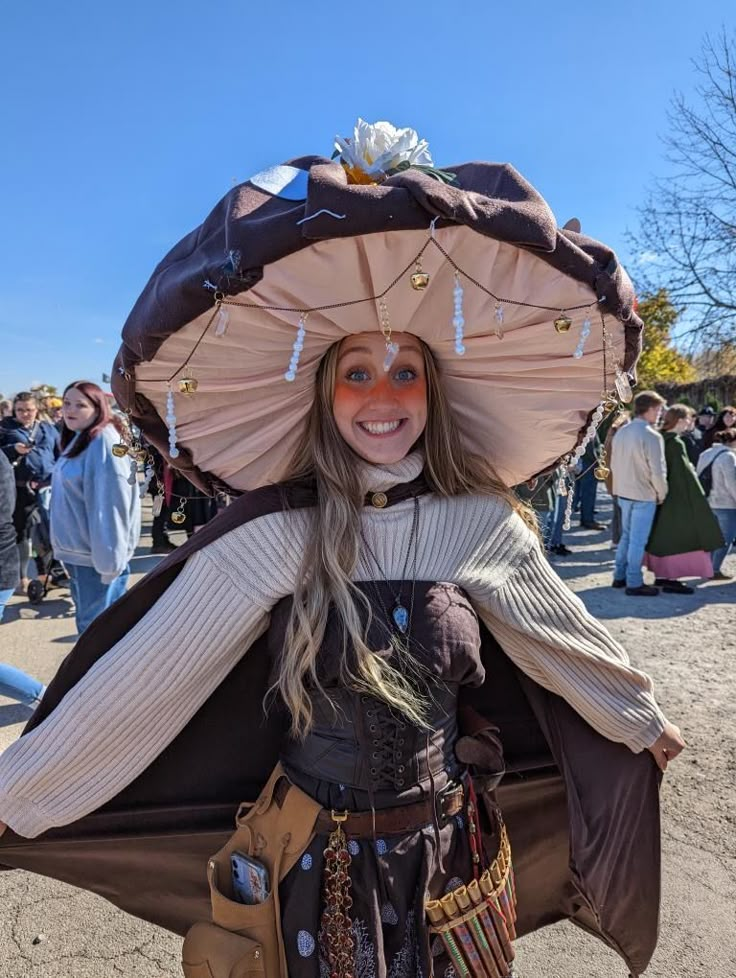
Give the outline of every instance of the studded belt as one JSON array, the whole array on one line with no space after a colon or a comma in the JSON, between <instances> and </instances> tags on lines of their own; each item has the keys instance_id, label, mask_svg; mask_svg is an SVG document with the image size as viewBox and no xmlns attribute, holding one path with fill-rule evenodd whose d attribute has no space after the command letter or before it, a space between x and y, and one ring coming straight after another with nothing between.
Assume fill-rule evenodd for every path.
<instances>
[{"instance_id":1,"label":"studded belt","mask_svg":"<svg viewBox=\"0 0 736 978\"><path fill-rule=\"evenodd\" d=\"M336 821L335 816L342 820L343 816L347 816L342 824L346 835L353 838L372 838L374 834L384 836L408 834L434 822L435 816L441 828L453 817L462 811L465 797L464 785L452 782L435 794L434 801L430 798L414 803L374 811L351 812L334 812L328 809L322 809L317 818L315 829L317 835L330 833L335 827Z\"/></svg>"}]
</instances>

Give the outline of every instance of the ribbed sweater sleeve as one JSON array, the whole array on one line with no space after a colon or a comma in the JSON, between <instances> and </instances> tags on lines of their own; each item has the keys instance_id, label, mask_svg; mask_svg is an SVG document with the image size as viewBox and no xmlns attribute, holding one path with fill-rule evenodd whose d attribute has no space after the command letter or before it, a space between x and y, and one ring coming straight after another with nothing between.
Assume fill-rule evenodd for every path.
<instances>
[{"instance_id":1,"label":"ribbed sweater sleeve","mask_svg":"<svg viewBox=\"0 0 736 978\"><path fill-rule=\"evenodd\" d=\"M612 637L604 626L588 613L582 602L556 574L517 516L508 525L516 529L509 537L527 541L513 557L513 568L503 584L496 585L497 573L494 559L489 555L488 564L476 563L472 598L478 613L506 653L524 673L545 688L561 696L595 729L610 740L621 742L637 753L653 744L663 729L666 721L654 698L650 677L630 666L627 653Z\"/></svg>"},{"instance_id":2,"label":"ribbed sweater sleeve","mask_svg":"<svg viewBox=\"0 0 736 978\"><path fill-rule=\"evenodd\" d=\"M257 576L241 563L239 580L228 575L212 554L202 550L189 559L173 584L138 624L91 668L42 724L10 746L0 757L0 818L22 836L34 837L52 827L69 823L98 808L136 778L175 737L252 644L267 629L271 596L261 591Z\"/></svg>"}]
</instances>

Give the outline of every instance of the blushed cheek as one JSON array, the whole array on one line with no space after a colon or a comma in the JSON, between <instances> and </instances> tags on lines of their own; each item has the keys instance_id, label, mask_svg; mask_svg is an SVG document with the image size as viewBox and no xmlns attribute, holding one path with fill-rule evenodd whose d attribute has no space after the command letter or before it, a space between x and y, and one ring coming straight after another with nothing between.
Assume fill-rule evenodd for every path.
<instances>
[{"instance_id":1,"label":"blushed cheek","mask_svg":"<svg viewBox=\"0 0 736 978\"><path fill-rule=\"evenodd\" d=\"M397 399L401 405L405 408L408 413L415 417L422 417L426 419L427 405L427 396L426 383L422 382L414 384L410 387L397 392Z\"/></svg>"},{"instance_id":2,"label":"blushed cheek","mask_svg":"<svg viewBox=\"0 0 736 978\"><path fill-rule=\"evenodd\" d=\"M338 382L335 385L333 400L333 413L338 427L351 425L354 418L358 413L365 399L364 395L349 385Z\"/></svg>"}]
</instances>

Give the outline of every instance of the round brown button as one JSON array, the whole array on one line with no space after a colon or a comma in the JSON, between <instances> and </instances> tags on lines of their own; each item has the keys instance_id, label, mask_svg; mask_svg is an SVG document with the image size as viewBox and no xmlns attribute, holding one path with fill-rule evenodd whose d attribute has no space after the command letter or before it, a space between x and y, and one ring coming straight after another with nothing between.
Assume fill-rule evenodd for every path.
<instances>
[{"instance_id":1,"label":"round brown button","mask_svg":"<svg viewBox=\"0 0 736 978\"><path fill-rule=\"evenodd\" d=\"M372 494L371 501L373 506L377 508L384 508L387 504L388 500L387 495L383 492L376 492Z\"/></svg>"}]
</instances>

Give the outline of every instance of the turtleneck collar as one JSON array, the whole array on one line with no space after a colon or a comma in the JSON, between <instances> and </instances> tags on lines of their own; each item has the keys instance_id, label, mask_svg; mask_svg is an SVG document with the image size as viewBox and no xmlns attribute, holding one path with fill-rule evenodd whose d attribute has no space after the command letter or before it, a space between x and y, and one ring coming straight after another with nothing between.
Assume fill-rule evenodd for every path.
<instances>
[{"instance_id":1,"label":"turtleneck collar","mask_svg":"<svg viewBox=\"0 0 736 978\"><path fill-rule=\"evenodd\" d=\"M424 466L424 459L422 451L414 451L398 462L382 465L377 465L362 461L360 469L362 482L365 492L385 492L396 485L410 482L420 475Z\"/></svg>"}]
</instances>

